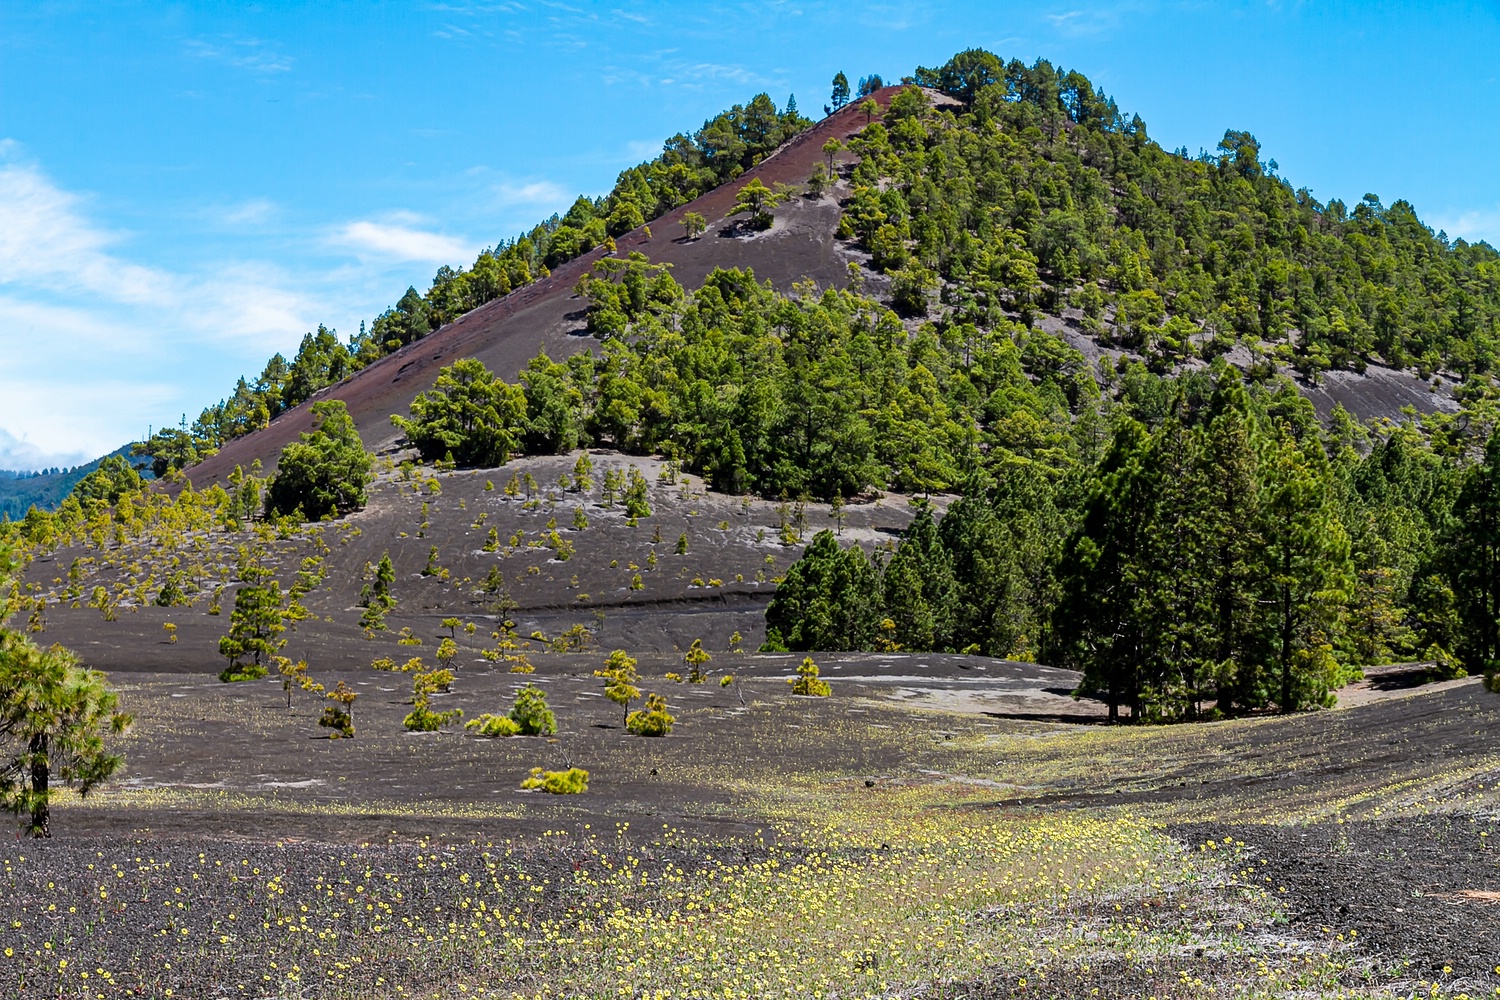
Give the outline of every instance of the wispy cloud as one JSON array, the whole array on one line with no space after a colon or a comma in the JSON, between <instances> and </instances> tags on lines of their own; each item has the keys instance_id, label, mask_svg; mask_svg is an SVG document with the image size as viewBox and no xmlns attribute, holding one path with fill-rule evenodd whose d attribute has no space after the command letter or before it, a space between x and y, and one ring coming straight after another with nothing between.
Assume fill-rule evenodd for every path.
<instances>
[{"instance_id":1,"label":"wispy cloud","mask_svg":"<svg viewBox=\"0 0 1500 1000\"><path fill-rule=\"evenodd\" d=\"M399 217L392 221L363 220L345 224L331 236L331 244L354 252L357 256L378 256L404 261L440 263L464 263L477 252L477 248L464 241L438 233L414 227Z\"/></svg>"},{"instance_id":2,"label":"wispy cloud","mask_svg":"<svg viewBox=\"0 0 1500 1000\"><path fill-rule=\"evenodd\" d=\"M1126 15L1133 11L1139 11L1151 5L1141 0L1126 0L1126 2L1107 3L1043 14L1042 18L1060 35L1067 37L1095 36L1116 30Z\"/></svg>"},{"instance_id":3,"label":"wispy cloud","mask_svg":"<svg viewBox=\"0 0 1500 1000\"><path fill-rule=\"evenodd\" d=\"M348 285L365 286L378 266L335 282L331 275L294 274L277 265L253 261L205 261L190 272L150 266L132 259L129 236L95 223L90 198L61 188L37 165L20 159L15 143L0 144L0 410L0 467L60 465L109 451L179 406L194 413L225 388L215 383L287 345L335 307L348 312ZM245 217L256 217L263 209L251 204ZM205 390L205 373L212 373L211 389Z\"/></svg>"},{"instance_id":4,"label":"wispy cloud","mask_svg":"<svg viewBox=\"0 0 1500 1000\"><path fill-rule=\"evenodd\" d=\"M229 226L249 226L260 225L270 220L276 214L277 206L269 199L253 199L234 205L228 206L218 213L218 221Z\"/></svg>"},{"instance_id":5,"label":"wispy cloud","mask_svg":"<svg viewBox=\"0 0 1500 1000\"><path fill-rule=\"evenodd\" d=\"M68 467L81 464L97 457L80 452L51 452L0 429L0 470L30 472L53 467Z\"/></svg>"},{"instance_id":6,"label":"wispy cloud","mask_svg":"<svg viewBox=\"0 0 1500 1000\"><path fill-rule=\"evenodd\" d=\"M273 51L264 41L252 38L224 38L212 40L200 39L190 39L185 44L188 52L196 57L223 63L236 68L245 69L256 73L271 74L290 72L293 68L295 60L290 56Z\"/></svg>"},{"instance_id":7,"label":"wispy cloud","mask_svg":"<svg viewBox=\"0 0 1500 1000\"><path fill-rule=\"evenodd\" d=\"M1500 247L1500 204L1491 208L1472 210L1455 213L1439 214L1431 218L1430 225L1436 230L1445 231L1450 238L1462 238L1470 242L1484 241Z\"/></svg>"},{"instance_id":8,"label":"wispy cloud","mask_svg":"<svg viewBox=\"0 0 1500 1000\"><path fill-rule=\"evenodd\" d=\"M57 289L72 288L96 293L121 302L147 302L166 294L168 281L160 272L119 260L107 251L115 237L94 227L79 213L80 198L56 187L35 167L19 163L0 164L0 285L19 284Z\"/></svg>"},{"instance_id":9,"label":"wispy cloud","mask_svg":"<svg viewBox=\"0 0 1500 1000\"><path fill-rule=\"evenodd\" d=\"M500 183L493 188L493 205L504 208L525 207L554 204L569 198L569 193L560 186L550 181L540 181L521 184Z\"/></svg>"}]
</instances>

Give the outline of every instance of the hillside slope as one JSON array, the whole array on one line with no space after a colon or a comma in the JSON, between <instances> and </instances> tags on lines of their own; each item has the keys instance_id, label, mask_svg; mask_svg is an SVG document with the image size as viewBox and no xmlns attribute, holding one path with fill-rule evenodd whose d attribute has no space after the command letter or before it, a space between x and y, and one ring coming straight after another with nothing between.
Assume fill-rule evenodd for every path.
<instances>
[{"instance_id":1,"label":"hillside slope","mask_svg":"<svg viewBox=\"0 0 1500 1000\"><path fill-rule=\"evenodd\" d=\"M234 468L259 460L269 472L282 447L310 428L310 405L318 400L335 399L346 402L367 445L377 452L391 449L399 436L388 420L391 414L405 411L414 395L430 387L440 368L458 358L475 357L506 378L514 377L539 350L558 360L598 344L583 330L584 301L573 291L579 280L608 254L602 246L557 268L550 275L476 309L426 337L377 362L278 417L265 428L228 443L219 453L191 469L190 478L200 488L222 480ZM618 257L639 250L655 263L671 264L675 278L686 287L696 287L714 268L746 268L783 290L809 277L823 286L845 284L850 255L834 237L841 213L834 194L815 201L800 199L779 209L772 230L750 236L736 235L728 216L740 188L755 178L768 186L780 183L801 185L824 156L822 146L830 139L845 140L867 125L864 114L851 105L816 124L739 178L616 240ZM682 218L691 211L701 214L708 222L706 234L695 240L682 239ZM884 106L899 89L892 86L872 95Z\"/></svg>"}]
</instances>

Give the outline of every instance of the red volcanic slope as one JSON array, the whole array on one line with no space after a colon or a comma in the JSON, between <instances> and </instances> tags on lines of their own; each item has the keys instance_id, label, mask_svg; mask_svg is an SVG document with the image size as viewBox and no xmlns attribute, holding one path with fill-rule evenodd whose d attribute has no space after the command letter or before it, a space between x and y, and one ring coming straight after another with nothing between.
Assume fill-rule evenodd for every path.
<instances>
[{"instance_id":1,"label":"red volcanic slope","mask_svg":"<svg viewBox=\"0 0 1500 1000\"><path fill-rule=\"evenodd\" d=\"M345 401L368 447L377 450L393 445L398 435L388 420L392 413L404 413L415 395L431 386L440 368L460 358L475 357L506 377L514 377L540 349L559 359L597 344L583 332L584 302L572 292L580 277L606 254L602 247L558 268L547 277L482 306L282 414L266 428L228 443L217 455L188 470L190 479L200 488L221 480L237 465L247 467L258 458L269 472L282 447L310 428L310 403L327 398ZM830 200L778 212L777 224L770 232L746 239L718 235L741 187L754 177L765 183L803 184L823 155L821 148L829 138L846 139L865 125L865 116L851 104L798 136L742 176L651 222L651 239L640 228L616 239L618 257L638 249L657 263L670 263L677 280L691 289L716 267L750 268L782 289L809 277L825 285L844 282L847 272L832 235L839 219L837 206ZM689 243L677 239L683 214L698 211L709 223L706 236ZM889 87L873 95L883 107L900 88Z\"/></svg>"}]
</instances>

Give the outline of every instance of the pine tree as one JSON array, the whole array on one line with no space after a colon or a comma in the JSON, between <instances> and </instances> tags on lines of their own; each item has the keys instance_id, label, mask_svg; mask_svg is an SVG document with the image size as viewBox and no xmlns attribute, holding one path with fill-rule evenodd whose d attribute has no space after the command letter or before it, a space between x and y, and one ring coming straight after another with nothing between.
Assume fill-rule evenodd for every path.
<instances>
[{"instance_id":1,"label":"pine tree","mask_svg":"<svg viewBox=\"0 0 1500 1000\"><path fill-rule=\"evenodd\" d=\"M1150 668L1148 687L1148 714L1167 716L1198 715L1202 683L1213 661L1212 609L1213 601L1213 509L1200 434L1174 415L1156 431L1149 460L1157 484L1155 508L1150 518L1144 574Z\"/></svg>"},{"instance_id":2,"label":"pine tree","mask_svg":"<svg viewBox=\"0 0 1500 1000\"><path fill-rule=\"evenodd\" d=\"M1134 719L1140 719L1141 674L1147 652L1145 622L1147 531L1154 508L1154 486L1147 467L1149 441L1144 426L1127 418L1119 427L1083 509L1081 522L1069 538L1062 561L1063 589L1054 627L1059 636L1066 636L1068 658L1084 673L1079 692L1097 695L1107 703L1110 722L1118 721L1120 704L1130 704Z\"/></svg>"},{"instance_id":3,"label":"pine tree","mask_svg":"<svg viewBox=\"0 0 1500 1000\"><path fill-rule=\"evenodd\" d=\"M851 651L871 648L881 611L880 578L873 565L857 545L842 550L831 531L820 531L795 563L789 568L766 610L766 650L810 650Z\"/></svg>"},{"instance_id":4,"label":"pine tree","mask_svg":"<svg viewBox=\"0 0 1500 1000\"><path fill-rule=\"evenodd\" d=\"M1299 444L1284 424L1277 441L1269 443L1261 499L1264 545L1262 551L1268 617L1273 637L1278 680L1277 702L1282 713L1323 702L1329 694L1328 659L1319 652L1329 646L1329 638L1352 586L1348 538L1336 515L1326 457L1316 441Z\"/></svg>"},{"instance_id":5,"label":"pine tree","mask_svg":"<svg viewBox=\"0 0 1500 1000\"><path fill-rule=\"evenodd\" d=\"M1237 373L1231 371L1222 377L1210 405L1213 415L1208 423L1203 458L1207 494L1205 500L1206 533L1210 544L1211 610L1216 699L1220 710L1261 704L1266 699L1261 689L1260 667L1265 655L1257 602L1257 579L1261 542L1257 462L1251 439L1247 397Z\"/></svg>"},{"instance_id":6,"label":"pine tree","mask_svg":"<svg viewBox=\"0 0 1500 1000\"><path fill-rule=\"evenodd\" d=\"M218 651L230 661L219 679L225 682L257 679L267 674L266 664L286 643L279 637L285 629L281 606L282 601L279 583L257 560L242 569L243 584L236 593L234 609L231 614L229 634L220 640Z\"/></svg>"},{"instance_id":7,"label":"pine tree","mask_svg":"<svg viewBox=\"0 0 1500 1000\"><path fill-rule=\"evenodd\" d=\"M883 575L883 601L886 615L896 623L894 639L905 648L920 650L944 650L950 647L954 632L957 596L951 559L939 536L930 506L923 504L912 522L903 533L902 540Z\"/></svg>"},{"instance_id":8,"label":"pine tree","mask_svg":"<svg viewBox=\"0 0 1500 1000\"><path fill-rule=\"evenodd\" d=\"M24 818L27 835L38 838L50 837L50 804L55 793L54 780L71 786L83 796L118 772L124 759L105 750L104 737L123 733L132 717L118 711L118 698L99 673L82 667L74 654L58 645L43 649L21 633L0 628L0 807Z\"/></svg>"},{"instance_id":9,"label":"pine tree","mask_svg":"<svg viewBox=\"0 0 1500 1000\"><path fill-rule=\"evenodd\" d=\"M344 514L364 506L367 488L372 479L373 456L365 449L344 401L325 400L312 404L313 430L300 436L300 440L286 446L280 456L276 475L267 491L266 506L268 512L289 515L300 510L303 519L314 520Z\"/></svg>"},{"instance_id":10,"label":"pine tree","mask_svg":"<svg viewBox=\"0 0 1500 1000\"><path fill-rule=\"evenodd\" d=\"M825 112L830 114L839 110L849 102L850 96L850 86L847 78L843 71L838 71L832 81L831 103L829 107L825 108Z\"/></svg>"},{"instance_id":11,"label":"pine tree","mask_svg":"<svg viewBox=\"0 0 1500 1000\"><path fill-rule=\"evenodd\" d=\"M1460 625L1457 653L1469 671L1493 674L1500 666L1500 429L1488 441L1483 462L1467 471L1454 511L1454 523L1443 543L1449 575Z\"/></svg>"}]
</instances>

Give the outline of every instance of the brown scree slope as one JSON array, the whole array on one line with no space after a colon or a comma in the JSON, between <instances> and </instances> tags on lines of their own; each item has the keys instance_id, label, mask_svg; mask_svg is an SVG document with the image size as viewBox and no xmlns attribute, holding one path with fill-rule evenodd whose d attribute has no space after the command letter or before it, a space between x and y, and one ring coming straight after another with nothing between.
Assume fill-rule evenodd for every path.
<instances>
[{"instance_id":1,"label":"brown scree slope","mask_svg":"<svg viewBox=\"0 0 1500 1000\"><path fill-rule=\"evenodd\" d=\"M572 291L580 279L607 251L597 248L535 282L480 307L324 391L274 420L268 427L230 442L218 454L190 470L192 482L202 488L222 480L236 465L246 467L258 458L269 472L282 447L310 428L310 403L323 399L345 401L368 447L380 452L394 445L398 436L388 417L405 411L416 394L431 387L441 367L463 357L476 357L503 377L512 378L542 349L555 359L569 356L597 343L583 332L584 301ZM649 240L641 228L616 239L618 257L639 250L656 263L672 264L674 276L687 287L695 287L715 268L748 268L781 290L809 277L824 286L847 281L847 267L834 236L840 211L831 196L779 210L773 230L749 237L730 236L726 218L740 189L754 177L769 186L779 182L802 185L823 157L821 146L830 138L846 139L866 125L864 114L851 105L814 125L740 177L653 221ZM705 236L691 242L680 239L682 217L693 210L709 221ZM884 106L899 87L877 91L875 99Z\"/></svg>"}]
</instances>

